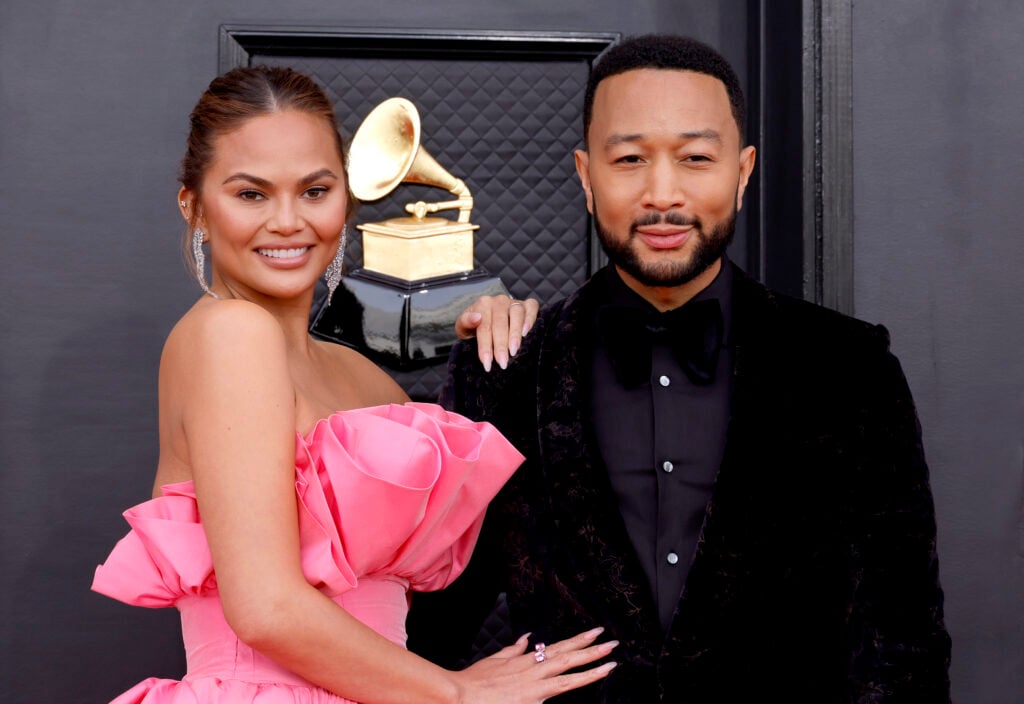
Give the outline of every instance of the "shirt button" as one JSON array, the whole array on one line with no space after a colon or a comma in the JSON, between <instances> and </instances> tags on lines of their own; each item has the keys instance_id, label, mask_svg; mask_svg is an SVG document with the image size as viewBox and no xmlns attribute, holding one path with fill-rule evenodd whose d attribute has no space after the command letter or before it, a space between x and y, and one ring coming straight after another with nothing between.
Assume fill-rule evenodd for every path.
<instances>
[{"instance_id":1,"label":"shirt button","mask_svg":"<svg viewBox=\"0 0 1024 704\"><path fill-rule=\"evenodd\" d=\"M665 461L662 466L663 471L667 473L671 473L675 467L671 461Z\"/></svg>"},{"instance_id":2,"label":"shirt button","mask_svg":"<svg viewBox=\"0 0 1024 704\"><path fill-rule=\"evenodd\" d=\"M673 552L669 552L666 557L668 564L673 565L678 564L679 558L677 554Z\"/></svg>"},{"instance_id":3,"label":"shirt button","mask_svg":"<svg viewBox=\"0 0 1024 704\"><path fill-rule=\"evenodd\" d=\"M668 387L671 382L668 376L663 375L659 377L659 382L662 387Z\"/></svg>"}]
</instances>

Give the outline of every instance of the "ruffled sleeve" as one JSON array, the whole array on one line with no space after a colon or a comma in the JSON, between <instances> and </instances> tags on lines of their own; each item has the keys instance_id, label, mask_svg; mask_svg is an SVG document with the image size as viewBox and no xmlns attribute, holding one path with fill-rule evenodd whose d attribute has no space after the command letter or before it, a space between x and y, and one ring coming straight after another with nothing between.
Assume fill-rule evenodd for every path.
<instances>
[{"instance_id":1,"label":"ruffled sleeve","mask_svg":"<svg viewBox=\"0 0 1024 704\"><path fill-rule=\"evenodd\" d=\"M162 487L163 496L141 503L123 513L132 530L117 543L105 562L96 568L92 590L133 605L155 608L172 606L181 596L202 595L217 589L210 552L198 514L193 484L189 481Z\"/></svg>"}]
</instances>

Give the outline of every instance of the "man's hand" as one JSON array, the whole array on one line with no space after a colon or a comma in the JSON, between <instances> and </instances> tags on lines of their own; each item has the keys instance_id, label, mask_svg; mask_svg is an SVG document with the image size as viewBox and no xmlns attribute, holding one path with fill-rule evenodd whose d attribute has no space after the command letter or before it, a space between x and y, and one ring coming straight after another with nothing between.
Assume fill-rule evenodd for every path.
<instances>
[{"instance_id":1,"label":"man's hand","mask_svg":"<svg viewBox=\"0 0 1024 704\"><path fill-rule=\"evenodd\" d=\"M540 305L536 299L516 300L504 295L480 297L456 319L455 334L461 339L477 338L478 356L486 371L491 371L492 361L496 361L502 369L506 368L510 357L518 352L522 339L529 331L536 320Z\"/></svg>"}]
</instances>

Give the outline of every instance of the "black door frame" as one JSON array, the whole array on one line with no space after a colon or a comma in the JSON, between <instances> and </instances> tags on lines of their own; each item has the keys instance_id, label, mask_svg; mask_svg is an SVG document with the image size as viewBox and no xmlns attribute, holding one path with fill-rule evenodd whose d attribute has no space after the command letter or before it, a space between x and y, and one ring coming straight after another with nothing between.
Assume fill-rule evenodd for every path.
<instances>
[{"instance_id":1,"label":"black door frame","mask_svg":"<svg viewBox=\"0 0 1024 704\"><path fill-rule=\"evenodd\" d=\"M854 289L852 51L852 0L805 0L793 2L751 0L748 7L751 133L759 148L758 180L752 196L757 199L757 237L751 238L750 272L771 287L851 315L854 311Z\"/></svg>"}]
</instances>

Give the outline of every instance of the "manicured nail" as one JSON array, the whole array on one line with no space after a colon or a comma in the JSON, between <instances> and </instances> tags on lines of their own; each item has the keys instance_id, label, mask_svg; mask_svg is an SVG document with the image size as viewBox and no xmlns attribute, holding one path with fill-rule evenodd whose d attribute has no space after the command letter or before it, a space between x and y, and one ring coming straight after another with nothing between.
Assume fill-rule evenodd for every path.
<instances>
[{"instance_id":1,"label":"manicured nail","mask_svg":"<svg viewBox=\"0 0 1024 704\"><path fill-rule=\"evenodd\" d=\"M596 637L603 633L605 629L604 627L596 627L587 632L587 635L591 637Z\"/></svg>"},{"instance_id":2,"label":"manicured nail","mask_svg":"<svg viewBox=\"0 0 1024 704\"><path fill-rule=\"evenodd\" d=\"M532 326L528 324L524 324L522 331L522 336L525 337L529 332L532 328Z\"/></svg>"},{"instance_id":3,"label":"manicured nail","mask_svg":"<svg viewBox=\"0 0 1024 704\"><path fill-rule=\"evenodd\" d=\"M619 645L619 640L614 640L612 641L608 641L601 644L607 647L608 651L612 650Z\"/></svg>"},{"instance_id":4,"label":"manicured nail","mask_svg":"<svg viewBox=\"0 0 1024 704\"><path fill-rule=\"evenodd\" d=\"M490 372L492 364L492 357L490 353L483 354L482 363L484 368L486 372Z\"/></svg>"},{"instance_id":5,"label":"manicured nail","mask_svg":"<svg viewBox=\"0 0 1024 704\"><path fill-rule=\"evenodd\" d=\"M508 356L504 353L500 353L496 355L496 359L500 368L503 370L507 369L508 361Z\"/></svg>"},{"instance_id":6,"label":"manicured nail","mask_svg":"<svg viewBox=\"0 0 1024 704\"><path fill-rule=\"evenodd\" d=\"M511 340L509 343L509 352L511 356L515 356L519 349L519 342L515 340Z\"/></svg>"},{"instance_id":7,"label":"manicured nail","mask_svg":"<svg viewBox=\"0 0 1024 704\"><path fill-rule=\"evenodd\" d=\"M614 669L617 665L617 663L613 661L614 662L609 662L604 664L597 668L597 672L605 673L609 672Z\"/></svg>"}]
</instances>

